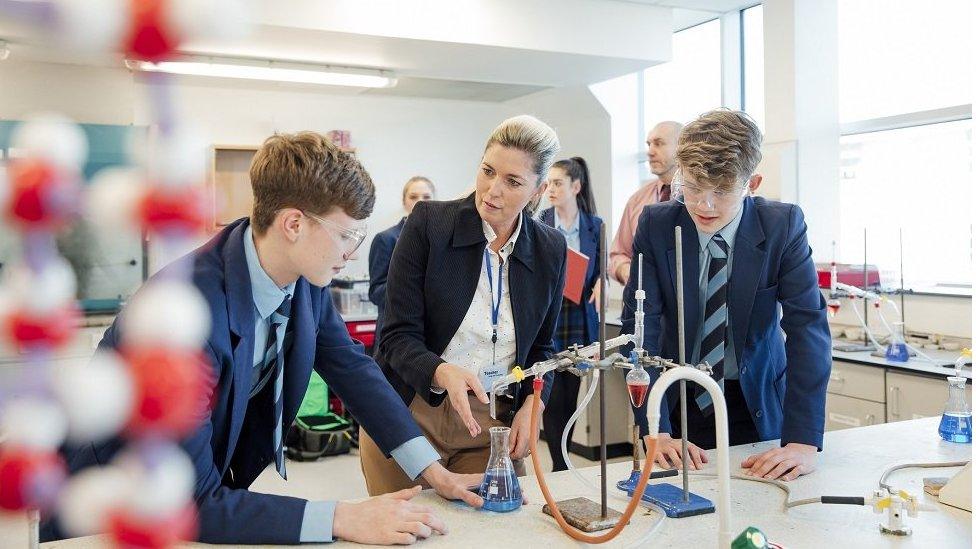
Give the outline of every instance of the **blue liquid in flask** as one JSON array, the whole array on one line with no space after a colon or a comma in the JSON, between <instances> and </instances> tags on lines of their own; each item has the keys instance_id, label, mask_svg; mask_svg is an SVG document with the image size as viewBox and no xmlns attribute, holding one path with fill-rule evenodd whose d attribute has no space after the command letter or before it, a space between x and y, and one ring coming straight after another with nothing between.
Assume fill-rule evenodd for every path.
<instances>
[{"instance_id":1,"label":"blue liquid in flask","mask_svg":"<svg viewBox=\"0 0 976 549\"><path fill-rule=\"evenodd\" d=\"M945 413L942 418L939 428L939 433L942 439L950 442L961 443L972 443L972 419L971 414L959 414Z\"/></svg>"},{"instance_id":2,"label":"blue liquid in flask","mask_svg":"<svg viewBox=\"0 0 976 549\"><path fill-rule=\"evenodd\" d=\"M483 509L496 512L508 512L519 508L522 504L522 495L519 482L514 470L510 468L497 468L487 470L479 490L479 495L485 499Z\"/></svg>"},{"instance_id":3,"label":"blue liquid in flask","mask_svg":"<svg viewBox=\"0 0 976 549\"><path fill-rule=\"evenodd\" d=\"M892 343L887 346L885 356L887 360L897 362L907 362L909 359L909 355L907 347L905 343Z\"/></svg>"}]
</instances>

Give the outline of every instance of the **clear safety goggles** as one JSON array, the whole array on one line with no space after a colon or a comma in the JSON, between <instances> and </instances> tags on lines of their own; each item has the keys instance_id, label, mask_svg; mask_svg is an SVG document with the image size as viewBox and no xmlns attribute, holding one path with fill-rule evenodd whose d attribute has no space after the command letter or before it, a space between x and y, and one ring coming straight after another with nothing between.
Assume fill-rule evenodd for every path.
<instances>
[{"instance_id":1,"label":"clear safety goggles","mask_svg":"<svg viewBox=\"0 0 976 549\"><path fill-rule=\"evenodd\" d=\"M723 191L712 189L705 189L700 186L685 182L680 168L675 173L672 183L672 194L678 202L689 206L713 210L719 209L734 205L740 201L748 192L749 177L732 191Z\"/></svg>"}]
</instances>

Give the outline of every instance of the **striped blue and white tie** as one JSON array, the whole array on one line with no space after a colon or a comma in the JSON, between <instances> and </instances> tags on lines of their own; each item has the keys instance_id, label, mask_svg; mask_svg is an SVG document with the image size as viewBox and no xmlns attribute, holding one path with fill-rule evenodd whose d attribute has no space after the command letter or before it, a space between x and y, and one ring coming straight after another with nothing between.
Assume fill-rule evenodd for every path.
<instances>
[{"instance_id":1,"label":"striped blue and white tie","mask_svg":"<svg viewBox=\"0 0 976 549\"><path fill-rule=\"evenodd\" d=\"M713 370L712 377L723 387L724 361L726 350L726 335L728 319L727 299L728 277L728 245L720 234L715 234L709 242L707 248L710 258L708 272L704 318L700 351L701 360L711 365ZM713 413L711 397L703 388L698 388L698 393L695 399L701 410L707 415Z\"/></svg>"},{"instance_id":2,"label":"striped blue and white tie","mask_svg":"<svg viewBox=\"0 0 976 549\"><path fill-rule=\"evenodd\" d=\"M284 350L283 337L281 342L278 341L278 328L287 323L291 310L291 296L286 296L282 303L271 316L271 326L268 349L276 349L276 355L272 366L275 370L274 379L274 419L273 440L274 458L277 471L283 479L287 480L283 447L283 384L284 362Z\"/></svg>"}]
</instances>

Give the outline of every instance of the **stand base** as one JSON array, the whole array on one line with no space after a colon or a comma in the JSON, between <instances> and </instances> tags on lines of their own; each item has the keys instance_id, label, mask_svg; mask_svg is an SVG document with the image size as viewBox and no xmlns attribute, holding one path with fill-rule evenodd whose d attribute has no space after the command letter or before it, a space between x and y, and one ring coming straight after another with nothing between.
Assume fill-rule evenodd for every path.
<instances>
[{"instance_id":1,"label":"stand base","mask_svg":"<svg viewBox=\"0 0 976 549\"><path fill-rule=\"evenodd\" d=\"M641 499L645 502L654 504L661 508L669 518L681 518L711 513L716 511L714 505L711 501L689 491L689 500L685 503L683 496L683 490L673 485L664 483L648 484ZM617 486L632 496L636 487L627 481L620 481Z\"/></svg>"},{"instance_id":2,"label":"stand base","mask_svg":"<svg viewBox=\"0 0 976 549\"><path fill-rule=\"evenodd\" d=\"M622 513L608 507L606 517L601 517L601 505L586 498L581 497L557 502L558 508L566 522L578 529L585 532L594 532L613 528L622 517ZM543 507L543 513L553 516L548 504Z\"/></svg>"},{"instance_id":3,"label":"stand base","mask_svg":"<svg viewBox=\"0 0 976 549\"><path fill-rule=\"evenodd\" d=\"M872 345L866 345L858 343L851 343L836 342L831 346L835 350L843 352L852 352L875 351L875 347Z\"/></svg>"}]
</instances>

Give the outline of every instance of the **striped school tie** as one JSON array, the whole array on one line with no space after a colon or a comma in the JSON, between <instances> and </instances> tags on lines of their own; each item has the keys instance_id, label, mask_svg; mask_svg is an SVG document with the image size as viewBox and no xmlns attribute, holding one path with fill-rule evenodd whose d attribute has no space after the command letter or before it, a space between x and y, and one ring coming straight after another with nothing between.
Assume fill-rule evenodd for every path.
<instances>
[{"instance_id":1,"label":"striped school tie","mask_svg":"<svg viewBox=\"0 0 976 549\"><path fill-rule=\"evenodd\" d=\"M282 303L271 316L268 350L276 349L272 366L275 370L274 393L274 421L273 438L274 458L277 471L283 479L287 480L283 447L283 382L284 360L284 347L283 342L279 342L277 336L278 328L287 322L291 311L291 296L286 296Z\"/></svg>"},{"instance_id":2,"label":"striped school tie","mask_svg":"<svg viewBox=\"0 0 976 549\"><path fill-rule=\"evenodd\" d=\"M712 376L723 389L724 369L724 361L726 350L726 331L728 318L727 301L728 275L728 245L720 234L715 234L709 242L707 248L710 258L708 272L704 318L705 320L702 329L703 336L700 349L701 359L712 366ZM705 415L713 414L712 401L707 391L699 387L695 400Z\"/></svg>"}]
</instances>

